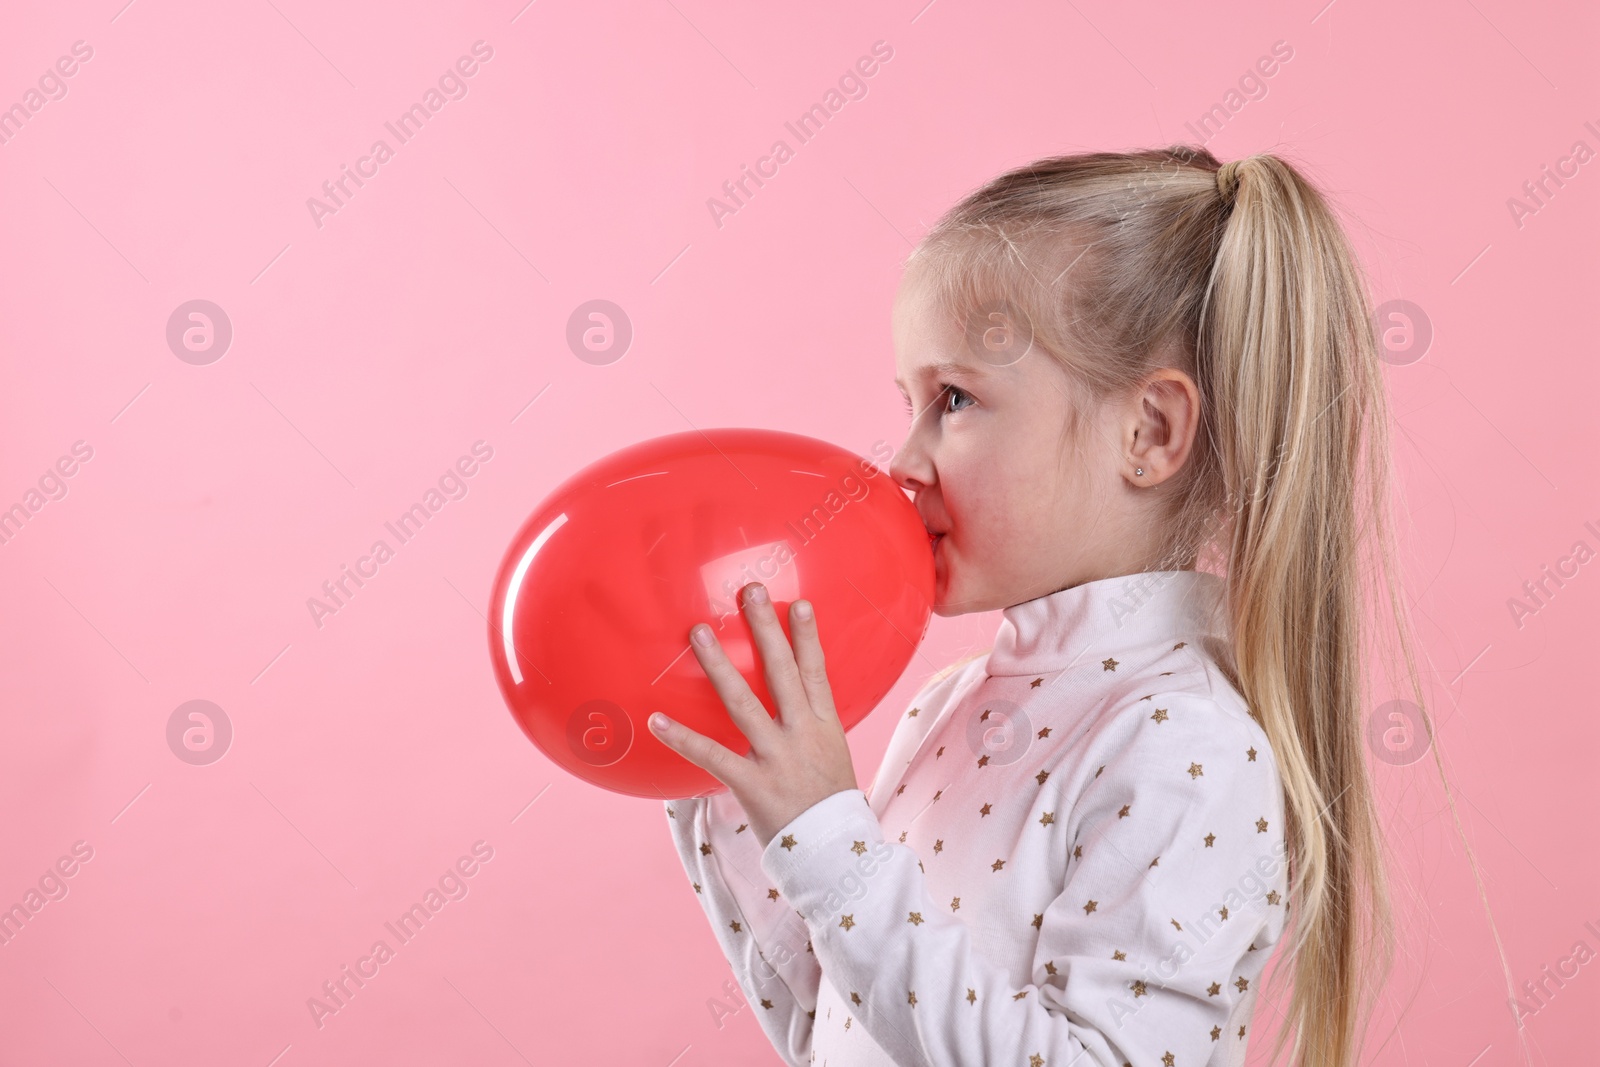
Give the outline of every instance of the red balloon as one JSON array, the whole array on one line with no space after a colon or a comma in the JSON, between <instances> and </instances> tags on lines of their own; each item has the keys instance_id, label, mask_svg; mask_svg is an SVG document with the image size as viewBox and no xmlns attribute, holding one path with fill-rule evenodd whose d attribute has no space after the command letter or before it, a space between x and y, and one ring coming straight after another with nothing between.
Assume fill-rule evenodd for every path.
<instances>
[{"instance_id":1,"label":"red balloon","mask_svg":"<svg viewBox=\"0 0 1600 1067\"><path fill-rule=\"evenodd\" d=\"M545 755L580 779L624 795L663 799L713 795L727 787L664 745L645 726L650 713L658 710L744 756L750 749L689 646L689 628L704 621L771 716L778 714L737 591L753 580L765 585L786 636L789 603L802 598L813 604L835 706L846 731L867 715L895 684L927 631L934 597L934 567L928 536L913 505L885 471L844 449L810 437L762 429L724 428L667 435L632 445L591 464L562 483L524 522L499 565L490 606L490 654L500 690L523 731Z\"/></svg>"}]
</instances>

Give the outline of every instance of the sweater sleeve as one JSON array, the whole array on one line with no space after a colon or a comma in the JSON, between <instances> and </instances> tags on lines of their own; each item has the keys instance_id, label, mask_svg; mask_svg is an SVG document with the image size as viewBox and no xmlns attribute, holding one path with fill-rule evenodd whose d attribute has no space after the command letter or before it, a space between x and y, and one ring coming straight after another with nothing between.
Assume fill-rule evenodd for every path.
<instances>
[{"instance_id":1,"label":"sweater sleeve","mask_svg":"<svg viewBox=\"0 0 1600 1067\"><path fill-rule=\"evenodd\" d=\"M1239 971L1242 959L1281 932L1281 801L1262 733L1201 695L1165 694L1134 703L1118 716L1122 726L1090 740L1088 768L1039 796L1040 806L1064 819L1072 851L1051 884L1014 886L1016 938L1036 937L1029 980L1020 982L976 950L965 922L933 900L914 849L888 840L860 790L844 790L822 800L777 832L762 855L763 868L810 924L815 951L835 988L858 1005L858 1019L897 1064L948 1067L976 1063L1123 1067L1124 1063L1193 1067L1208 1063L1239 998L1256 995ZM997 841L995 877L1003 877L1007 848L1036 847Z\"/></svg>"},{"instance_id":2,"label":"sweater sleeve","mask_svg":"<svg viewBox=\"0 0 1600 1067\"><path fill-rule=\"evenodd\" d=\"M726 792L707 797L669 800L665 806L674 843L696 895L745 998L771 1043L791 1067L806 1064L810 1057L812 1031L821 972L805 923L760 867L761 849L736 798Z\"/></svg>"}]
</instances>

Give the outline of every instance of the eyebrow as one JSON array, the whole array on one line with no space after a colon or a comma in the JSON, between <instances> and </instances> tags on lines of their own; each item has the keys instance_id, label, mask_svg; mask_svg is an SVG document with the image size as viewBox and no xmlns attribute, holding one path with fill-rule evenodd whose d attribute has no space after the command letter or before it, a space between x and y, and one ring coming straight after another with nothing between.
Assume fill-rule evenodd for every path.
<instances>
[{"instance_id":1,"label":"eyebrow","mask_svg":"<svg viewBox=\"0 0 1600 1067\"><path fill-rule=\"evenodd\" d=\"M946 358L934 359L917 370L922 377L941 376L971 380L983 376L983 370L970 364ZM904 383L898 377L893 380L897 387L904 389Z\"/></svg>"}]
</instances>

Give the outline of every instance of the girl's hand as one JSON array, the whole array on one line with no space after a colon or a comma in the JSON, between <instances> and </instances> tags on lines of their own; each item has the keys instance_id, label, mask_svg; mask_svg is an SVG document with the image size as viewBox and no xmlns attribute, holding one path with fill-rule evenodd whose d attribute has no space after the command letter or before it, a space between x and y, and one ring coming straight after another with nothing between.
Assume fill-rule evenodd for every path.
<instances>
[{"instance_id":1,"label":"girl's hand","mask_svg":"<svg viewBox=\"0 0 1600 1067\"><path fill-rule=\"evenodd\" d=\"M665 745L727 785L748 816L757 840L764 850L776 832L814 804L838 792L858 787L845 733L833 703L811 604L801 599L790 604L791 648L763 585L752 582L741 589L743 607L755 638L769 689L778 704L778 717L772 718L703 622L690 629L690 645L732 718L751 744L751 756L742 757L710 738L655 712L649 718L650 729Z\"/></svg>"}]
</instances>

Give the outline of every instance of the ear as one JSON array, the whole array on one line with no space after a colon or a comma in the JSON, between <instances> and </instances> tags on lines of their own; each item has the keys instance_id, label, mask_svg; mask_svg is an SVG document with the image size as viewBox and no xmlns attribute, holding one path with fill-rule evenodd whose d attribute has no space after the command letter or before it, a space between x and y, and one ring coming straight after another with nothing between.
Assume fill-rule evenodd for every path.
<instances>
[{"instance_id":1,"label":"ear","mask_svg":"<svg viewBox=\"0 0 1600 1067\"><path fill-rule=\"evenodd\" d=\"M1124 479L1129 485L1145 487L1159 484L1179 471L1191 455L1200 417L1200 400L1197 386L1189 375L1175 368L1160 368L1146 377L1134 392L1124 424Z\"/></svg>"}]
</instances>

